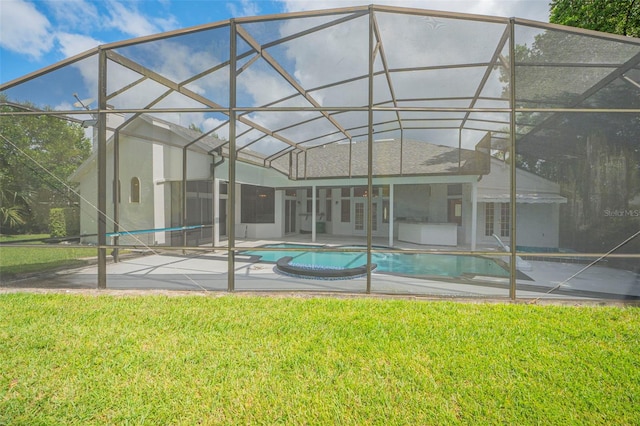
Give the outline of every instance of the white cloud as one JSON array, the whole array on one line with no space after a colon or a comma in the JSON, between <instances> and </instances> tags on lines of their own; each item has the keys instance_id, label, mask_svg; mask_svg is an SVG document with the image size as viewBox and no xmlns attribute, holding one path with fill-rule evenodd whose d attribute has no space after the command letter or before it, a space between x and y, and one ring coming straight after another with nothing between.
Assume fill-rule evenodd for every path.
<instances>
[{"instance_id":1,"label":"white cloud","mask_svg":"<svg viewBox=\"0 0 640 426\"><path fill-rule=\"evenodd\" d=\"M100 15L95 3L85 0L66 0L62 1L52 1L42 2L50 12L56 24L58 31L78 32L86 34L93 32L100 27L101 23Z\"/></svg>"},{"instance_id":2,"label":"white cloud","mask_svg":"<svg viewBox=\"0 0 640 426\"><path fill-rule=\"evenodd\" d=\"M135 37L139 37L157 33L163 30L150 20L143 14L135 8L129 8L122 3L116 1L112 1L107 4L109 16L107 24L125 34ZM128 4L137 4L134 2Z\"/></svg>"},{"instance_id":3,"label":"white cloud","mask_svg":"<svg viewBox=\"0 0 640 426\"><path fill-rule=\"evenodd\" d=\"M227 8L233 17L254 16L260 14L260 9L257 3L249 0L240 0L239 6L237 2L233 3L227 3Z\"/></svg>"},{"instance_id":4,"label":"white cloud","mask_svg":"<svg viewBox=\"0 0 640 426\"><path fill-rule=\"evenodd\" d=\"M371 4L424 9L455 12L507 17L517 17L547 22L549 13L549 0L543 0L380 0L371 2L367 0L283 0L284 7L287 12L292 12L358 6L363 6Z\"/></svg>"},{"instance_id":5,"label":"white cloud","mask_svg":"<svg viewBox=\"0 0 640 426\"><path fill-rule=\"evenodd\" d=\"M51 24L47 18L36 9L34 5L22 0L2 0L0 4L0 46L6 49L19 53L24 54L34 59L38 59L49 51L53 46L53 39L51 35Z\"/></svg>"},{"instance_id":6,"label":"white cloud","mask_svg":"<svg viewBox=\"0 0 640 426\"><path fill-rule=\"evenodd\" d=\"M59 48L64 57L71 57L75 55L94 48L102 43L102 42L91 37L79 34L63 33L65 32L56 34L56 37L59 43Z\"/></svg>"},{"instance_id":7,"label":"white cloud","mask_svg":"<svg viewBox=\"0 0 640 426\"><path fill-rule=\"evenodd\" d=\"M217 128L221 125L227 121L225 120L221 120L214 118L207 118L200 123L204 131L207 132ZM218 137L227 140L229 139L229 126L225 125L214 132Z\"/></svg>"}]
</instances>

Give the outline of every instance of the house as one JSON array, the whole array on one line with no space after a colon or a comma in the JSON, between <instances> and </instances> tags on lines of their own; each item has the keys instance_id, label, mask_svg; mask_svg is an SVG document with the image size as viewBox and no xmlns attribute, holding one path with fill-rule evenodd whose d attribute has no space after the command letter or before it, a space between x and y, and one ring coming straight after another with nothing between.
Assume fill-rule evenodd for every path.
<instances>
[{"instance_id":1,"label":"house","mask_svg":"<svg viewBox=\"0 0 640 426\"><path fill-rule=\"evenodd\" d=\"M294 234L309 234L309 241L316 241L320 234L367 237L368 197L372 197L372 237L391 246L400 241L422 245L476 247L496 244L494 234L506 243L510 242L510 190L511 170L509 165L489 155L491 134L487 134L470 150L412 140L382 139L373 142L372 164L374 179L370 195L367 178L368 145L366 141L338 142L299 152L292 151L268 161L249 149L239 150L236 168L234 223L236 238L280 240ZM111 114L107 167L108 232L113 244L190 246L222 242L227 234L227 208L229 171L228 142L147 114L125 123L123 116ZM559 195L558 185L519 168L516 172L516 209L518 245L542 248L558 247L559 205L567 200ZM70 178L78 183L81 196L81 230L84 242L97 243L96 207L96 156L95 152ZM113 166L118 156L118 168ZM117 172L117 192L114 177Z\"/></svg>"}]
</instances>

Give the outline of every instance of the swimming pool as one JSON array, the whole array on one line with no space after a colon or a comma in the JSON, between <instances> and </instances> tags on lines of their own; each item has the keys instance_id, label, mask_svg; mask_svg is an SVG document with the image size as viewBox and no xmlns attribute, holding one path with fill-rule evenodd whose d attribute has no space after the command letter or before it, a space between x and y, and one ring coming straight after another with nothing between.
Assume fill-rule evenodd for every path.
<instances>
[{"instance_id":1,"label":"swimming pool","mask_svg":"<svg viewBox=\"0 0 640 426\"><path fill-rule=\"evenodd\" d=\"M376 264L375 272L412 276L430 276L454 278L464 276L484 276L509 277L509 272L493 260L485 257L469 255L458 255L427 253L387 253L373 252L371 260L372 264ZM301 250L283 251L252 250L240 252L244 255L259 256L259 261L264 262L275 263L283 257L288 256L292 258L288 263L292 265L298 265L317 270L324 268L333 270L358 268L366 265L366 252L320 252L308 251L309 248L321 248L321 246L286 244L276 244L263 247L276 248L300 249ZM352 246L339 248L356 248Z\"/></svg>"}]
</instances>

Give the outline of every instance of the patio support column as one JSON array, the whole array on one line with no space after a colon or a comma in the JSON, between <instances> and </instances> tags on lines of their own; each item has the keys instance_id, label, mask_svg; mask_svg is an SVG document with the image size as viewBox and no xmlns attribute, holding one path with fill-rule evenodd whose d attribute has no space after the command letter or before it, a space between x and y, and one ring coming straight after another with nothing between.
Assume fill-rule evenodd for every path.
<instances>
[{"instance_id":1,"label":"patio support column","mask_svg":"<svg viewBox=\"0 0 640 426\"><path fill-rule=\"evenodd\" d=\"M212 242L211 244L212 248L215 248L216 242L215 238L216 220L216 194L217 192L216 188L215 167L215 155L210 153L211 159L211 195L212 197L210 206L211 208L211 232Z\"/></svg>"},{"instance_id":2,"label":"patio support column","mask_svg":"<svg viewBox=\"0 0 640 426\"><path fill-rule=\"evenodd\" d=\"M317 203L316 196L316 185L312 185L312 213L311 217L312 221L311 228L312 242L316 242L316 204Z\"/></svg>"},{"instance_id":3,"label":"patio support column","mask_svg":"<svg viewBox=\"0 0 640 426\"><path fill-rule=\"evenodd\" d=\"M182 236L182 243L183 247L187 247L187 232L185 228L187 225L187 196L186 198L187 190L187 147L185 146L182 150L182 177L181 186L182 200L181 207L182 205L181 224L182 228L183 228L181 232ZM185 253L184 249L182 253Z\"/></svg>"},{"instance_id":4,"label":"patio support column","mask_svg":"<svg viewBox=\"0 0 640 426\"><path fill-rule=\"evenodd\" d=\"M106 145L107 141L106 134L107 80L107 62L106 53L101 47L98 52L98 117L97 125L98 129L97 170L98 179L97 205L98 261L98 289L106 289L107 280L106 267L106 258L107 254L106 241L106 217L107 153Z\"/></svg>"},{"instance_id":5,"label":"patio support column","mask_svg":"<svg viewBox=\"0 0 640 426\"><path fill-rule=\"evenodd\" d=\"M229 158L227 208L227 217L228 225L227 229L228 245L228 291L231 292L235 290L235 278L234 274L235 270L234 254L235 238L235 214L236 170L236 80L237 67L236 54L237 47L236 24L235 19L230 19L230 46L229 87Z\"/></svg>"},{"instance_id":6,"label":"patio support column","mask_svg":"<svg viewBox=\"0 0 640 426\"><path fill-rule=\"evenodd\" d=\"M516 253L516 170L515 162L516 148L516 137L515 86L515 22L514 18L510 18L509 54L510 62L510 152L511 166L510 191L510 236L511 242L510 247L511 251L510 256L510 280L509 297L514 300L516 299L516 279L517 273L516 264L517 260Z\"/></svg>"},{"instance_id":7,"label":"patio support column","mask_svg":"<svg viewBox=\"0 0 640 426\"><path fill-rule=\"evenodd\" d=\"M114 218L113 231L116 235L113 239L113 243L115 246L119 245L119 236L116 236L120 229L119 223L120 217L120 197L121 199L120 190L120 183L119 160L120 156L119 151L119 129L116 129L113 136L114 156L114 160L113 169L114 173L113 186L113 214ZM119 250L116 246L113 250L113 255L114 263L119 263Z\"/></svg>"},{"instance_id":8,"label":"patio support column","mask_svg":"<svg viewBox=\"0 0 640 426\"><path fill-rule=\"evenodd\" d=\"M389 219L389 247L393 247L394 235L394 185L392 182L389 186L389 213L388 211Z\"/></svg>"},{"instance_id":9,"label":"patio support column","mask_svg":"<svg viewBox=\"0 0 640 426\"><path fill-rule=\"evenodd\" d=\"M373 187L373 169L372 165L373 161L373 116L374 88L373 83L374 57L374 10L372 4L369 7L369 53L368 76L368 139L367 172L367 208L366 225L367 236L366 289L366 294L371 293L371 265L372 257L371 253L372 247L372 209Z\"/></svg>"},{"instance_id":10,"label":"patio support column","mask_svg":"<svg viewBox=\"0 0 640 426\"><path fill-rule=\"evenodd\" d=\"M471 195L472 206L471 229L471 249L472 251L476 250L477 228L478 203L477 200L477 181L472 182Z\"/></svg>"}]
</instances>

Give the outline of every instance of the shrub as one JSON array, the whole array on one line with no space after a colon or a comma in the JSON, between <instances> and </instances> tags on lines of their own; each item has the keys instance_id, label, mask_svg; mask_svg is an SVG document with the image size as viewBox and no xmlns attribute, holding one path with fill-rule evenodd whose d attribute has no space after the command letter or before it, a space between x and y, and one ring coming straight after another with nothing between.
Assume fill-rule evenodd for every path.
<instances>
[{"instance_id":1,"label":"shrub","mask_svg":"<svg viewBox=\"0 0 640 426\"><path fill-rule=\"evenodd\" d=\"M51 238L59 237L63 237L67 236L66 227L65 213L63 208L51 208L49 215L49 230Z\"/></svg>"}]
</instances>

